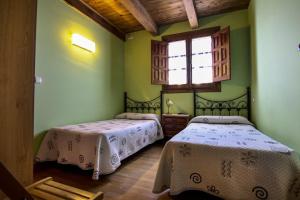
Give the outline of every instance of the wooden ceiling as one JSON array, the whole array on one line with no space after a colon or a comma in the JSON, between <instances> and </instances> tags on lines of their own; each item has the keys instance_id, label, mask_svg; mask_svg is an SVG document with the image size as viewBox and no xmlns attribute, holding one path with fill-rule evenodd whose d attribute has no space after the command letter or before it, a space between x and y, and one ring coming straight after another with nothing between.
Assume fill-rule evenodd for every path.
<instances>
[{"instance_id":1,"label":"wooden ceiling","mask_svg":"<svg viewBox=\"0 0 300 200\"><path fill-rule=\"evenodd\" d=\"M100 21L105 21L108 25L112 26L111 29L116 29L112 32L118 32L119 37L123 34L145 29L155 34L157 33L157 27L168 24L189 20L192 28L194 28L198 26L197 18L199 18L199 24L201 24L201 17L203 17L247 8L249 4L250 0L64 0L95 20L97 17L101 19ZM81 8L77 6L81 3ZM82 7L83 6L87 7L84 10ZM86 10L90 10L88 14Z\"/></svg>"}]
</instances>

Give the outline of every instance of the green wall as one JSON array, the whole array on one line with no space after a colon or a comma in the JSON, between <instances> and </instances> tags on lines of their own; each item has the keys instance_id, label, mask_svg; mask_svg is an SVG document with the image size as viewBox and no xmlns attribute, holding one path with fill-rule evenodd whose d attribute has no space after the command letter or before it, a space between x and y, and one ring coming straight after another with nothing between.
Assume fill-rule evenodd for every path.
<instances>
[{"instance_id":1,"label":"green wall","mask_svg":"<svg viewBox=\"0 0 300 200\"><path fill-rule=\"evenodd\" d=\"M247 10L238 11L229 13L205 18L199 18L200 29L217 26L225 27L230 25L231 29L231 47L232 69L232 80L222 82L222 93L215 93L203 94L203 96L210 97L214 99L221 99L234 97L243 93L246 87L250 85L250 35ZM151 72L150 45L151 39L160 40L162 36L191 30L188 22L178 23L162 27L160 30L161 35L154 37L149 33L145 31L140 31L130 34L125 44L125 89L132 98L143 100L152 98L158 96L162 86L151 85ZM193 113L193 101L191 93L183 93L179 94L169 94L165 96L173 100L175 104L171 111L174 112L187 112L191 114Z\"/></svg>"},{"instance_id":2,"label":"green wall","mask_svg":"<svg viewBox=\"0 0 300 200\"><path fill-rule=\"evenodd\" d=\"M300 71L300 53L297 49L300 39L300 28L299 24L300 18L300 11L299 13L300 4L300 0L289 0L285 1L279 0L252 0L249 9L249 20L251 24L252 74L252 92L254 100L253 103L253 120L257 125L260 130L295 149L299 154L300 150L299 140L300 142L300 125L299 121L300 105L299 101L300 97L299 79Z\"/></svg>"},{"instance_id":3,"label":"green wall","mask_svg":"<svg viewBox=\"0 0 300 200\"><path fill-rule=\"evenodd\" d=\"M155 37L145 31L139 31L128 35L128 39L125 43L110 33L93 21L67 5L63 0L38 0L36 55L36 75L43 77L43 84L35 86L35 151L38 146L45 130L55 126L106 119L110 118L123 110L123 90L127 91L130 97L141 100L150 99L159 95L162 86L151 85L150 76L150 43L151 39L161 40L161 36L187 31L191 31L188 22L177 23L160 28L161 35ZM298 122L300 107L300 92L298 84L300 69L300 53L297 48L300 32L299 22L300 16L300 0L289 0L288 3L280 0L252 0L248 11L244 10L199 19L200 29L209 27L218 26L224 27L230 25L231 31L232 80L222 82L222 93L202 93L203 96L215 99L221 99L233 97L242 93L247 86L251 85L253 101L252 106L252 119L263 132L285 143L300 152L299 139L300 122ZM187 93L165 95L175 102L171 112L187 112L192 114L192 93ZM96 53L91 53L72 45L70 39L72 33L78 33L96 42ZM251 33L251 55L252 69L250 66L250 31Z\"/></svg>"},{"instance_id":4,"label":"green wall","mask_svg":"<svg viewBox=\"0 0 300 200\"><path fill-rule=\"evenodd\" d=\"M98 24L69 6L62 0L38 0L37 27L36 50L36 75L43 77L43 84L35 86L35 150L37 149L43 134L39 134L52 127L74 123L87 122L110 118L123 110L124 58L124 42L119 39L107 31ZM78 33L88 38L96 43L96 52L92 53L72 45L71 38L71 33Z\"/></svg>"}]
</instances>

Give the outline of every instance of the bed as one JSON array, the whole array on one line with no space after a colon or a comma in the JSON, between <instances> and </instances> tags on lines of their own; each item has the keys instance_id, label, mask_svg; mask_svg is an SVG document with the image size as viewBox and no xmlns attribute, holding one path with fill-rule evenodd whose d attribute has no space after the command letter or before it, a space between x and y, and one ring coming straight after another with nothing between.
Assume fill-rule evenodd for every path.
<instances>
[{"instance_id":1,"label":"bed","mask_svg":"<svg viewBox=\"0 0 300 200\"><path fill-rule=\"evenodd\" d=\"M61 164L69 164L76 165L84 170L89 170L93 169L93 179L98 180L100 175L112 173L121 165L121 161L148 145L163 138L162 128L160 124L159 115L162 109L162 95L149 101L137 101L129 98L125 92L124 99L124 104L125 112L121 114L117 115L115 119L63 126L50 129L46 134L42 142L36 157L36 162L51 161L56 161Z\"/></svg>"},{"instance_id":2,"label":"bed","mask_svg":"<svg viewBox=\"0 0 300 200\"><path fill-rule=\"evenodd\" d=\"M300 199L300 168L299 159L293 150L258 131L247 119L249 115L249 92L241 96L227 101L213 101L201 97L197 94L194 94L195 110L196 117L192 119L186 129L179 133L166 143L161 156L153 190L154 193L159 193L170 188L170 194L175 195L187 190L199 190L224 199L258 199L285 200Z\"/></svg>"}]
</instances>

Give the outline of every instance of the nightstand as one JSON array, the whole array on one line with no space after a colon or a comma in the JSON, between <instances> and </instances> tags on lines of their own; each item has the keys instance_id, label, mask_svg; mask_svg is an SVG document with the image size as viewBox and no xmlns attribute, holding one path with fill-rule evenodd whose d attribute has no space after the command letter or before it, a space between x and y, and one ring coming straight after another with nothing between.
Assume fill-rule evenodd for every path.
<instances>
[{"instance_id":1,"label":"nightstand","mask_svg":"<svg viewBox=\"0 0 300 200\"><path fill-rule=\"evenodd\" d=\"M174 136L186 127L190 119L190 115L184 114L163 114L162 117L162 123L164 134L165 136L170 137Z\"/></svg>"}]
</instances>

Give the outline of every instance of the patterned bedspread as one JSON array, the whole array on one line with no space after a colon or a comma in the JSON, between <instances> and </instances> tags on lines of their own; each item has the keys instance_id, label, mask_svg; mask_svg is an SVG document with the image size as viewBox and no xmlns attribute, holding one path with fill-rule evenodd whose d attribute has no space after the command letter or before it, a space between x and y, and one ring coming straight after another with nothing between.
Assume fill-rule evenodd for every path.
<instances>
[{"instance_id":1,"label":"patterned bedspread","mask_svg":"<svg viewBox=\"0 0 300 200\"><path fill-rule=\"evenodd\" d=\"M210 124L209 121L204 119L208 123L196 123L202 121L196 120L193 122L184 130L171 139L165 146L161 156L160 162L153 190L154 193L159 193L170 187L170 193L174 195L186 190L201 190L222 198L229 199L249 200L256 199L285 200L300 199L300 167L299 160L296 154L293 150L263 134L247 123L246 124L240 123Z\"/></svg>"},{"instance_id":2,"label":"patterned bedspread","mask_svg":"<svg viewBox=\"0 0 300 200\"><path fill-rule=\"evenodd\" d=\"M163 135L159 121L150 119L144 120L120 119L114 119L112 120L100 121L91 123L87 123L75 125L71 125L55 128L48 131L43 141L36 157L36 161L56 161L62 164L71 164L76 165L85 170L94 169L93 179L97 180L100 174L106 174L114 172L121 164L121 161L147 145L163 138Z\"/></svg>"}]
</instances>

